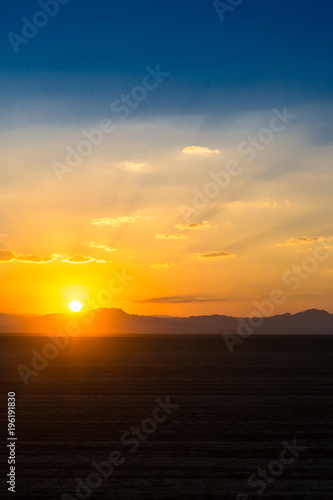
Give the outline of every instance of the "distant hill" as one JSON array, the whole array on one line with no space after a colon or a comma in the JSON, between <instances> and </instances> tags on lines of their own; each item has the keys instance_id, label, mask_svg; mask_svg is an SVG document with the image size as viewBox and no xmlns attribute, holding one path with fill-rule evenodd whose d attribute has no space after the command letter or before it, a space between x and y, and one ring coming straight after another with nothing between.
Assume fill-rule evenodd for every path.
<instances>
[{"instance_id":1,"label":"distant hill","mask_svg":"<svg viewBox=\"0 0 333 500\"><path fill-rule=\"evenodd\" d=\"M74 314L55 314L31 317L16 315L0 314L0 334L29 334L68 333L104 335L113 334L194 334L217 334L238 332L242 333L289 334L333 334L333 315L323 310L312 309L295 314L286 314L269 317L261 320L234 317L221 315L193 316L187 318L131 315L119 309L114 308L110 309L103 308L95 310ZM257 327L251 327L255 322L263 323Z\"/></svg>"}]
</instances>

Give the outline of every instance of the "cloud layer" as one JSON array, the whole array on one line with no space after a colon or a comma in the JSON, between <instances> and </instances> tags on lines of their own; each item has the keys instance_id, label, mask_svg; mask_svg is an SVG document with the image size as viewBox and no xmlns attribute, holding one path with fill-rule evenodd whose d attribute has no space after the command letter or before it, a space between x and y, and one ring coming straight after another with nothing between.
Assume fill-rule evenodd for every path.
<instances>
[{"instance_id":1,"label":"cloud layer","mask_svg":"<svg viewBox=\"0 0 333 500\"><path fill-rule=\"evenodd\" d=\"M293 239L291 239L285 243L277 244L277 246L289 246L302 244L307 243L311 243L323 241L326 241L331 238L328 238L324 236L315 236L311 237L304 236Z\"/></svg>"},{"instance_id":2,"label":"cloud layer","mask_svg":"<svg viewBox=\"0 0 333 500\"><path fill-rule=\"evenodd\" d=\"M157 239L180 239L187 238L188 236L180 234L156 234L155 237Z\"/></svg>"},{"instance_id":3,"label":"cloud layer","mask_svg":"<svg viewBox=\"0 0 333 500\"><path fill-rule=\"evenodd\" d=\"M203 221L202 223L194 222L192 222L188 224L179 224L174 227L177 229L184 230L188 229L192 230L199 229L206 229L210 227L210 225L208 221Z\"/></svg>"},{"instance_id":4,"label":"cloud layer","mask_svg":"<svg viewBox=\"0 0 333 500\"><path fill-rule=\"evenodd\" d=\"M108 252L113 252L117 250L116 248L104 245L104 244L92 242L91 241L90 245L92 248L103 249Z\"/></svg>"},{"instance_id":5,"label":"cloud layer","mask_svg":"<svg viewBox=\"0 0 333 500\"><path fill-rule=\"evenodd\" d=\"M221 151L216 149L214 150L207 147L197 146L187 146L189 147L185 147L182 151L183 154L188 155L207 156L207 157L211 156L215 156L221 154Z\"/></svg>"},{"instance_id":6,"label":"cloud layer","mask_svg":"<svg viewBox=\"0 0 333 500\"><path fill-rule=\"evenodd\" d=\"M132 302L138 303L145 304L143 303L152 304L174 304L191 303L224 302L228 302L230 299L226 299L214 297L187 296L186 296L178 296L170 296L139 299Z\"/></svg>"},{"instance_id":7,"label":"cloud layer","mask_svg":"<svg viewBox=\"0 0 333 500\"><path fill-rule=\"evenodd\" d=\"M150 266L151 268L158 269L162 269L169 268L175 265L173 262L166 262L163 264L155 264Z\"/></svg>"},{"instance_id":8,"label":"cloud layer","mask_svg":"<svg viewBox=\"0 0 333 500\"><path fill-rule=\"evenodd\" d=\"M53 261L57 258L53 256L47 257L42 257L34 255L26 255L16 254L15 252L8 250L0 250L0 262L11 262L18 261L16 262L38 263L48 263Z\"/></svg>"},{"instance_id":9,"label":"cloud layer","mask_svg":"<svg viewBox=\"0 0 333 500\"><path fill-rule=\"evenodd\" d=\"M58 254L54 254L48 257L42 257L35 255L25 255L17 254L13 251L6 249L8 250L0 250L0 262L20 262L40 264L44 263L48 263L59 260L64 263L81 264L95 261L96 262L103 263L106 261L98 261L91 257L84 256L79 254L72 256L63 256Z\"/></svg>"},{"instance_id":10,"label":"cloud layer","mask_svg":"<svg viewBox=\"0 0 333 500\"><path fill-rule=\"evenodd\" d=\"M93 219L91 223L93 225L101 226L105 225L109 225L113 227L118 227L122 225L122 224L133 223L144 220L149 220L152 218L151 217L137 213L129 216L108 217L98 218Z\"/></svg>"},{"instance_id":11,"label":"cloud layer","mask_svg":"<svg viewBox=\"0 0 333 500\"><path fill-rule=\"evenodd\" d=\"M234 256L234 254L226 251L211 251L213 252L198 254L198 258L201 259L219 258L224 257Z\"/></svg>"}]
</instances>

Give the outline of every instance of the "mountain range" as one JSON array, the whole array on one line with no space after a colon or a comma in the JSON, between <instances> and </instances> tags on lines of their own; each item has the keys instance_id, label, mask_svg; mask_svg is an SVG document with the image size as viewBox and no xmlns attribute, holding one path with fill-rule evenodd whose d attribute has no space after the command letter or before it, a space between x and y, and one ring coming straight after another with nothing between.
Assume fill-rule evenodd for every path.
<instances>
[{"instance_id":1,"label":"mountain range","mask_svg":"<svg viewBox=\"0 0 333 500\"><path fill-rule=\"evenodd\" d=\"M102 308L75 314L53 314L41 316L30 316L6 314L0 314L0 334L37 334L60 333L93 335L124 334L216 334L230 333L249 334L255 333L266 334L326 334L333 333L333 315L323 310L312 309L294 314L288 313L259 319L253 318L239 318L222 315L215 315L180 317L143 316L126 314L122 309L112 308Z\"/></svg>"}]
</instances>

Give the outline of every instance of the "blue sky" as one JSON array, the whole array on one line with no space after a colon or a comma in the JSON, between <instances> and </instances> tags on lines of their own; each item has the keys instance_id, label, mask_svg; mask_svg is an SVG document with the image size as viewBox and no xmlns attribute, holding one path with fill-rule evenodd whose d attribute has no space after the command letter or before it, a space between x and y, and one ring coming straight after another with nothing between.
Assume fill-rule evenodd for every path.
<instances>
[{"instance_id":1,"label":"blue sky","mask_svg":"<svg viewBox=\"0 0 333 500\"><path fill-rule=\"evenodd\" d=\"M126 84L130 86L144 73L145 66L158 64L172 75L169 81L140 112L191 113L199 109L204 113L228 113L250 109L265 109L282 98L287 105L331 99L333 68L331 62L333 5L329 1L275 2L245 0L231 12L225 13L225 21L221 22L211 2L204 0L158 1L133 1L111 2L107 0L89 1L70 0L68 4L60 6L59 12L28 44L19 46L19 53L15 54L7 38L8 32L21 33L23 15L30 19L40 8L35 1L16 0L7 4L1 18L1 32L3 39L0 51L1 88L3 93L9 92L19 101L61 97L66 99L66 114L81 114L76 100L90 101L88 113L97 114Z\"/></svg>"}]
</instances>

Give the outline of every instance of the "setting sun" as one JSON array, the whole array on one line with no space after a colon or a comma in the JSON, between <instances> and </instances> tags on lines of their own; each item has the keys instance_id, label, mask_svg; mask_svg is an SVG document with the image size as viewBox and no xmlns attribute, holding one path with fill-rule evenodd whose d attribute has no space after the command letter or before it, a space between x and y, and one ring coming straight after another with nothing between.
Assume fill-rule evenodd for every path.
<instances>
[{"instance_id":1,"label":"setting sun","mask_svg":"<svg viewBox=\"0 0 333 500\"><path fill-rule=\"evenodd\" d=\"M72 312L78 312L82 310L83 306L83 305L80 301L76 300L72 300L68 305L69 310Z\"/></svg>"}]
</instances>

